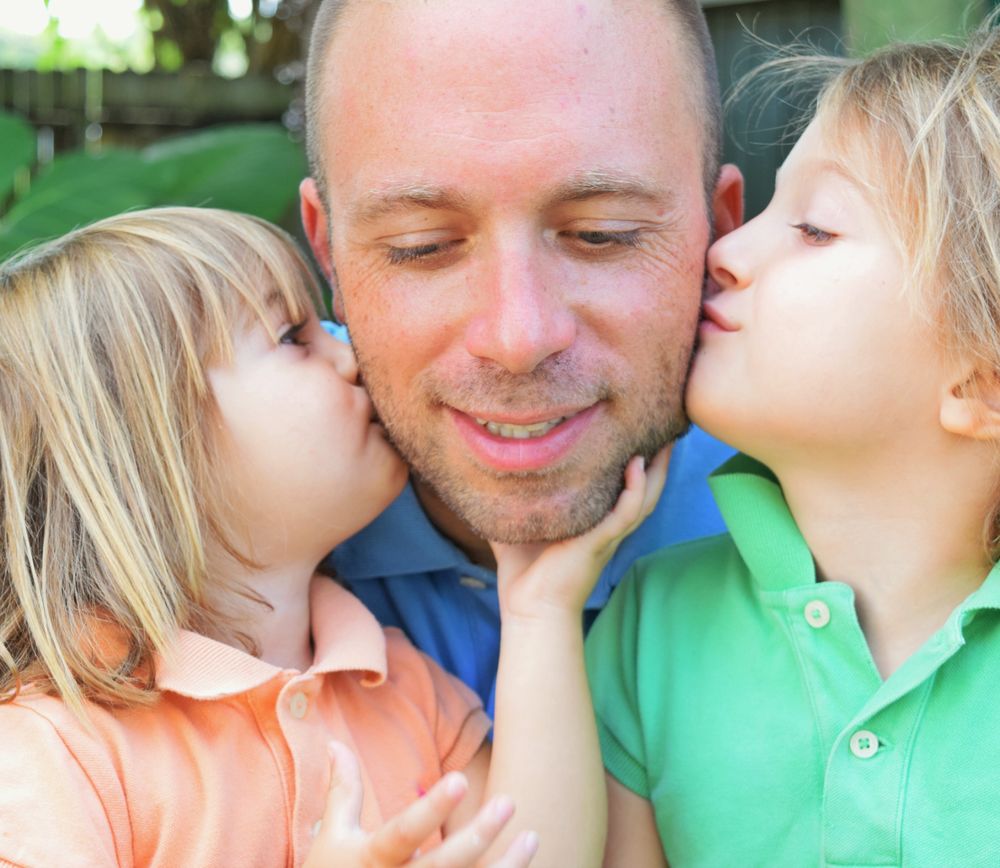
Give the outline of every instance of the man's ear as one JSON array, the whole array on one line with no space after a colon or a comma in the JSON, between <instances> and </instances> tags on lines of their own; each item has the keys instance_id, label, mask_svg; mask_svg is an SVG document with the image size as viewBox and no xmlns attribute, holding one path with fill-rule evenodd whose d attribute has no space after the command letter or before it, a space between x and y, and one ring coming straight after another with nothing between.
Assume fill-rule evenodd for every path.
<instances>
[{"instance_id":1,"label":"man's ear","mask_svg":"<svg viewBox=\"0 0 1000 868\"><path fill-rule=\"evenodd\" d=\"M978 440L1000 440L1000 371L975 369L953 382L943 393L940 411L940 423L945 430L954 434Z\"/></svg>"},{"instance_id":2,"label":"man's ear","mask_svg":"<svg viewBox=\"0 0 1000 868\"><path fill-rule=\"evenodd\" d=\"M321 199L317 185L312 177L307 177L300 184L300 213L304 231L315 259L327 280L331 290L333 302L333 312L338 321L343 322L343 306L337 290L335 271L333 267L327 213Z\"/></svg>"},{"instance_id":3,"label":"man's ear","mask_svg":"<svg viewBox=\"0 0 1000 868\"><path fill-rule=\"evenodd\" d=\"M740 169L732 164L725 164L721 166L712 201L715 235L717 239L742 225L744 212L744 180Z\"/></svg>"}]
</instances>

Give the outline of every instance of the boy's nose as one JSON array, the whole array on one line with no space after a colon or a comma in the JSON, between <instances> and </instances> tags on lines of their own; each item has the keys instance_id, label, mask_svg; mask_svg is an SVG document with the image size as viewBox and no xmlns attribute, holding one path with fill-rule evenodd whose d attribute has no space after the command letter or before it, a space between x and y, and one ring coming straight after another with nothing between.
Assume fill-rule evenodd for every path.
<instances>
[{"instance_id":1,"label":"boy's nose","mask_svg":"<svg viewBox=\"0 0 1000 868\"><path fill-rule=\"evenodd\" d=\"M720 291L743 289L750 283L750 269L741 228L733 231L715 241L709 249L707 256L708 285L706 294L710 296Z\"/></svg>"}]
</instances>

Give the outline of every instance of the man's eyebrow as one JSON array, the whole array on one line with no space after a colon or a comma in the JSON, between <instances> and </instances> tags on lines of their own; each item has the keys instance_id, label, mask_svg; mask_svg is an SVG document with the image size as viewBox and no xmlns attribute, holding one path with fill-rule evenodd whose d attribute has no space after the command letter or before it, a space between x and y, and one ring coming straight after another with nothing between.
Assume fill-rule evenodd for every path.
<instances>
[{"instance_id":1,"label":"man's eyebrow","mask_svg":"<svg viewBox=\"0 0 1000 868\"><path fill-rule=\"evenodd\" d=\"M637 176L625 172L598 170L592 170L578 174L565 183L557 187L548 198L550 205L579 201L602 196L609 196L664 205L669 205L673 198L669 191L660 188Z\"/></svg>"},{"instance_id":2,"label":"man's eyebrow","mask_svg":"<svg viewBox=\"0 0 1000 868\"><path fill-rule=\"evenodd\" d=\"M394 212L417 208L444 210L464 210L467 206L467 200L456 192L444 188L415 184L405 184L371 191L364 195L348 209L348 219L354 223L369 223Z\"/></svg>"}]
</instances>

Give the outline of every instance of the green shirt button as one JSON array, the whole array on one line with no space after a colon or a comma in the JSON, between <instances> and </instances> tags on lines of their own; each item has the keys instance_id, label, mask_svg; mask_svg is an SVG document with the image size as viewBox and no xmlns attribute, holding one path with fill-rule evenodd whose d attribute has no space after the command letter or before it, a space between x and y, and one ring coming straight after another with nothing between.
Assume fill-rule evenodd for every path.
<instances>
[{"instance_id":1,"label":"green shirt button","mask_svg":"<svg viewBox=\"0 0 1000 868\"><path fill-rule=\"evenodd\" d=\"M849 744L852 753L856 758L865 759L872 757L878 751L879 745L878 737L870 731L866 730L858 730L851 738Z\"/></svg>"},{"instance_id":2,"label":"green shirt button","mask_svg":"<svg viewBox=\"0 0 1000 868\"><path fill-rule=\"evenodd\" d=\"M812 600L805 605L804 612L805 617L810 626L818 629L826 626L830 621L831 616L828 605L821 600Z\"/></svg>"}]
</instances>

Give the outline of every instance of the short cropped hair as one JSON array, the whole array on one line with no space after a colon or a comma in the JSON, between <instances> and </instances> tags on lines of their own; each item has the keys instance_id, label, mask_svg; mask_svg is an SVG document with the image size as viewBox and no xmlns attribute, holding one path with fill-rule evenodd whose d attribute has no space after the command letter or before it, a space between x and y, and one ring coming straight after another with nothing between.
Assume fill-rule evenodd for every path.
<instances>
[{"instance_id":1,"label":"short cropped hair","mask_svg":"<svg viewBox=\"0 0 1000 868\"><path fill-rule=\"evenodd\" d=\"M718 175L722 149L722 112L719 83L714 51L706 20L698 0L648 0L661 4L664 10L678 21L690 55L688 59L698 70L699 98L690 101L700 111L703 128L703 174L706 202L710 203ZM307 60L305 90L306 112L306 147L311 175L317 185L324 208L329 211L322 151L322 130L324 115L324 75L331 44L347 5L361 0L323 0L316 13L312 27Z\"/></svg>"},{"instance_id":2,"label":"short cropped hair","mask_svg":"<svg viewBox=\"0 0 1000 868\"><path fill-rule=\"evenodd\" d=\"M236 622L227 623L215 601L221 588L209 573L205 543L212 538L240 559L228 541L225 481L217 473L214 407L205 368L230 357L232 334L259 321L270 327L269 305L283 304L294 322L319 303L311 268L286 233L254 217L208 209L164 208L111 217L0 264L0 697L10 700L24 687L56 692L78 713L85 698L108 704L139 704L153 699L153 654L165 651L179 627L227 640L241 640Z\"/></svg>"}]
</instances>

